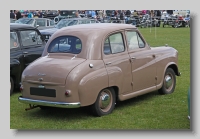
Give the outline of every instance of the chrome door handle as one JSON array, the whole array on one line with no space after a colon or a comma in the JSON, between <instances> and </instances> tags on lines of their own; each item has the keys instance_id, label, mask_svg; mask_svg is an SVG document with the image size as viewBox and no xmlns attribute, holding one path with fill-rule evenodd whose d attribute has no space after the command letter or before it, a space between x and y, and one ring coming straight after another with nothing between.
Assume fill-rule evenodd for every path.
<instances>
[{"instance_id":1,"label":"chrome door handle","mask_svg":"<svg viewBox=\"0 0 200 139\"><path fill-rule=\"evenodd\" d=\"M28 52L23 52L23 54L28 54Z\"/></svg>"},{"instance_id":2,"label":"chrome door handle","mask_svg":"<svg viewBox=\"0 0 200 139\"><path fill-rule=\"evenodd\" d=\"M107 65L112 64L110 63L112 62L108 62L108 63L105 64Z\"/></svg>"},{"instance_id":3,"label":"chrome door handle","mask_svg":"<svg viewBox=\"0 0 200 139\"><path fill-rule=\"evenodd\" d=\"M131 57L131 59L136 59L136 57Z\"/></svg>"}]
</instances>

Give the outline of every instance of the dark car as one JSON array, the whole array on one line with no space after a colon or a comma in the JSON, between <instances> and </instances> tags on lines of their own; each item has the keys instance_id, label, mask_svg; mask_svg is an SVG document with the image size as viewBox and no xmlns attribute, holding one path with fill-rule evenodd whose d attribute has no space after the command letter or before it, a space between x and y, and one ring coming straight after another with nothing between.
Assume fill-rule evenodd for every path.
<instances>
[{"instance_id":1,"label":"dark car","mask_svg":"<svg viewBox=\"0 0 200 139\"><path fill-rule=\"evenodd\" d=\"M10 23L10 96L13 92L14 88L18 88L20 87L21 75L24 69L32 62L41 56L45 45L46 44L43 37L42 36L38 29L33 27L29 25L24 24Z\"/></svg>"},{"instance_id":2,"label":"dark car","mask_svg":"<svg viewBox=\"0 0 200 139\"><path fill-rule=\"evenodd\" d=\"M53 20L55 17L59 15L58 11L56 10L47 10L42 12L44 13L43 16L44 18L48 18Z\"/></svg>"},{"instance_id":3,"label":"dark car","mask_svg":"<svg viewBox=\"0 0 200 139\"><path fill-rule=\"evenodd\" d=\"M76 10L61 10L60 9L59 14L60 15L56 16L55 15L54 22L57 23L61 20L64 19L72 18L76 18L75 17Z\"/></svg>"},{"instance_id":4,"label":"dark car","mask_svg":"<svg viewBox=\"0 0 200 139\"><path fill-rule=\"evenodd\" d=\"M56 32L58 30L64 27L75 25L82 24L88 24L97 23L101 23L95 19L81 18L70 18L68 19L63 19L59 21L60 22L53 27L55 28L48 29L40 30L41 33L44 37L46 42L47 42L49 38L50 38L52 34Z\"/></svg>"}]
</instances>

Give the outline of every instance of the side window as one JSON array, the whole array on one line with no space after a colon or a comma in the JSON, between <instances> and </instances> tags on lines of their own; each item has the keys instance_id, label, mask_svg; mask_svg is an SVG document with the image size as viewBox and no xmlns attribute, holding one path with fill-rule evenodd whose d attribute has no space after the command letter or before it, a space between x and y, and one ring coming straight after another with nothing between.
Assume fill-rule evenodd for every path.
<instances>
[{"instance_id":1,"label":"side window","mask_svg":"<svg viewBox=\"0 0 200 139\"><path fill-rule=\"evenodd\" d=\"M50 26L54 26L55 25L53 20L50 21Z\"/></svg>"},{"instance_id":2,"label":"side window","mask_svg":"<svg viewBox=\"0 0 200 139\"><path fill-rule=\"evenodd\" d=\"M111 53L113 54L123 52L125 49L123 40L122 35L121 33L115 33L117 34L113 34L108 37L104 43L104 54L106 54L106 55Z\"/></svg>"},{"instance_id":3,"label":"side window","mask_svg":"<svg viewBox=\"0 0 200 139\"><path fill-rule=\"evenodd\" d=\"M10 32L10 49L17 48L19 47L19 43L17 33L15 32Z\"/></svg>"},{"instance_id":4,"label":"side window","mask_svg":"<svg viewBox=\"0 0 200 139\"><path fill-rule=\"evenodd\" d=\"M109 40L109 39L108 37L104 43L104 54L109 55L107 54L111 54L111 50Z\"/></svg>"},{"instance_id":5,"label":"side window","mask_svg":"<svg viewBox=\"0 0 200 139\"><path fill-rule=\"evenodd\" d=\"M37 21L34 22L34 27L38 26L37 25Z\"/></svg>"},{"instance_id":6,"label":"side window","mask_svg":"<svg viewBox=\"0 0 200 139\"><path fill-rule=\"evenodd\" d=\"M96 23L96 21L95 20L91 20L91 23Z\"/></svg>"},{"instance_id":7,"label":"side window","mask_svg":"<svg viewBox=\"0 0 200 139\"><path fill-rule=\"evenodd\" d=\"M141 38L139 34L137 34L138 36L139 47L142 48L146 47L145 46L145 44Z\"/></svg>"},{"instance_id":8,"label":"side window","mask_svg":"<svg viewBox=\"0 0 200 139\"><path fill-rule=\"evenodd\" d=\"M137 33L132 31L127 31L126 35L127 37L128 46L129 50L131 50L139 48L138 41Z\"/></svg>"},{"instance_id":9,"label":"side window","mask_svg":"<svg viewBox=\"0 0 200 139\"><path fill-rule=\"evenodd\" d=\"M47 20L47 26L50 26L49 20Z\"/></svg>"},{"instance_id":10,"label":"side window","mask_svg":"<svg viewBox=\"0 0 200 139\"><path fill-rule=\"evenodd\" d=\"M90 20L86 20L86 24L90 24Z\"/></svg>"},{"instance_id":11,"label":"side window","mask_svg":"<svg viewBox=\"0 0 200 139\"><path fill-rule=\"evenodd\" d=\"M41 36L34 30L24 30L26 31L21 31L20 34L23 47L24 46L30 46L35 45L42 44Z\"/></svg>"},{"instance_id":12,"label":"side window","mask_svg":"<svg viewBox=\"0 0 200 139\"><path fill-rule=\"evenodd\" d=\"M79 23L82 24L86 24L86 20L79 20Z\"/></svg>"}]
</instances>

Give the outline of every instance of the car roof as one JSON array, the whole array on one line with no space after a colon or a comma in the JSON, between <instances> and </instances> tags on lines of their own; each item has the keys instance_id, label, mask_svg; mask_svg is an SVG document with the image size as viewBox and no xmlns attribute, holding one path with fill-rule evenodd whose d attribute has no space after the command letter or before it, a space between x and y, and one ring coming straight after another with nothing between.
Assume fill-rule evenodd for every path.
<instances>
[{"instance_id":1,"label":"car roof","mask_svg":"<svg viewBox=\"0 0 200 139\"><path fill-rule=\"evenodd\" d=\"M129 24L107 23L101 23L97 24L96 23L92 24L83 24L65 27L62 28L56 31L49 39L43 53L43 56L47 55L47 49L50 43L56 38L62 36L74 36L80 39L83 47L84 48L78 56L82 57L83 58L96 60L102 58L101 52L101 48L102 42L110 33L114 33L119 31L128 30L136 30L138 29L134 26Z\"/></svg>"},{"instance_id":2,"label":"car roof","mask_svg":"<svg viewBox=\"0 0 200 139\"><path fill-rule=\"evenodd\" d=\"M74 26L62 27L64 28L60 29L61 33L63 30L63 32L67 32L71 30L79 32L80 30L80 32L82 31L86 32L84 31L91 32L96 32L97 30L101 31L99 32L100 34L102 29L103 30L108 33L116 30L125 29L129 29L127 28L134 29L138 29L133 25L127 24L111 23L101 23L99 24L82 24Z\"/></svg>"},{"instance_id":3,"label":"car roof","mask_svg":"<svg viewBox=\"0 0 200 139\"><path fill-rule=\"evenodd\" d=\"M95 20L97 19L84 18L67 18L63 19L60 20Z\"/></svg>"},{"instance_id":4,"label":"car roof","mask_svg":"<svg viewBox=\"0 0 200 139\"><path fill-rule=\"evenodd\" d=\"M36 28L30 25L24 24L14 23L10 23L10 29L13 30L27 29L34 29Z\"/></svg>"}]
</instances>

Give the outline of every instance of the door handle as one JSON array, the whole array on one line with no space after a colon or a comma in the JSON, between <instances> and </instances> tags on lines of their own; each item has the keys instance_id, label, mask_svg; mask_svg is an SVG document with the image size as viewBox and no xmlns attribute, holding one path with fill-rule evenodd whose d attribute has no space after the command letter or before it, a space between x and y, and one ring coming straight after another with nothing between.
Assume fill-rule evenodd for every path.
<instances>
[{"instance_id":1,"label":"door handle","mask_svg":"<svg viewBox=\"0 0 200 139\"><path fill-rule=\"evenodd\" d=\"M28 52L23 52L23 54L28 54Z\"/></svg>"},{"instance_id":2,"label":"door handle","mask_svg":"<svg viewBox=\"0 0 200 139\"><path fill-rule=\"evenodd\" d=\"M131 59L136 59L136 57L131 57Z\"/></svg>"},{"instance_id":3,"label":"door handle","mask_svg":"<svg viewBox=\"0 0 200 139\"><path fill-rule=\"evenodd\" d=\"M108 62L107 64L106 62L106 65L110 65L111 63L112 62Z\"/></svg>"}]
</instances>

